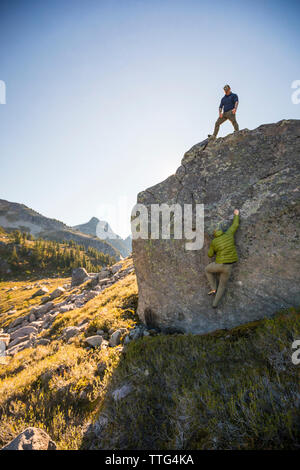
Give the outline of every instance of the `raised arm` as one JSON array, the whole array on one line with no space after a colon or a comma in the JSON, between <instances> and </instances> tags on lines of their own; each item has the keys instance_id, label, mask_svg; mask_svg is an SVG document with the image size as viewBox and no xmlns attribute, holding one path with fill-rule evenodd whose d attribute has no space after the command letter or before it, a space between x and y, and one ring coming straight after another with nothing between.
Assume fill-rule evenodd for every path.
<instances>
[{"instance_id":1,"label":"raised arm","mask_svg":"<svg viewBox=\"0 0 300 470\"><path fill-rule=\"evenodd\" d=\"M234 217L232 225L229 228L226 232L227 234L231 234L234 235L239 225L239 210L235 209L234 213Z\"/></svg>"},{"instance_id":2,"label":"raised arm","mask_svg":"<svg viewBox=\"0 0 300 470\"><path fill-rule=\"evenodd\" d=\"M212 241L209 248L208 253L208 257L210 257L210 258L214 256L215 252L213 244L213 241Z\"/></svg>"}]
</instances>

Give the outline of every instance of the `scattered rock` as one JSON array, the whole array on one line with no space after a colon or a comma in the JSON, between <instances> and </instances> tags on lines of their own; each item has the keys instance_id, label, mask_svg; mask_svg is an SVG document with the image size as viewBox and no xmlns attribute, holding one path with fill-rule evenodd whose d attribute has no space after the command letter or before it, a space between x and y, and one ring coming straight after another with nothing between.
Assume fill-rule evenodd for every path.
<instances>
[{"instance_id":1,"label":"scattered rock","mask_svg":"<svg viewBox=\"0 0 300 470\"><path fill-rule=\"evenodd\" d=\"M60 313L64 313L74 309L75 307L75 305L71 304L67 305L64 305L60 307L59 306L59 311Z\"/></svg>"},{"instance_id":2,"label":"scattered rock","mask_svg":"<svg viewBox=\"0 0 300 470\"><path fill-rule=\"evenodd\" d=\"M85 342L89 345L93 347L97 347L101 346L103 340L102 336L98 335L94 335L87 338L85 338Z\"/></svg>"},{"instance_id":3,"label":"scattered rock","mask_svg":"<svg viewBox=\"0 0 300 470\"><path fill-rule=\"evenodd\" d=\"M116 330L111 336L109 341L109 345L112 347L116 346L121 343L120 342L121 334L122 334L120 330Z\"/></svg>"},{"instance_id":4,"label":"scattered rock","mask_svg":"<svg viewBox=\"0 0 300 470\"><path fill-rule=\"evenodd\" d=\"M10 330L12 328L14 328L19 325L24 321L24 317L20 316L22 317L19 317L12 321L9 326Z\"/></svg>"},{"instance_id":5,"label":"scattered rock","mask_svg":"<svg viewBox=\"0 0 300 470\"><path fill-rule=\"evenodd\" d=\"M54 306L54 303L52 302L47 302L47 303L39 307L35 308L34 312L38 318L44 315L50 311ZM33 311L32 309L31 312Z\"/></svg>"},{"instance_id":6,"label":"scattered rock","mask_svg":"<svg viewBox=\"0 0 300 470\"><path fill-rule=\"evenodd\" d=\"M122 267L122 263L120 263L113 265L111 268L111 272L114 274L118 272L121 268Z\"/></svg>"},{"instance_id":7,"label":"scattered rock","mask_svg":"<svg viewBox=\"0 0 300 470\"><path fill-rule=\"evenodd\" d=\"M32 296L32 298L36 298L35 297L44 295L49 293L49 292L48 288L44 287L41 288L35 292Z\"/></svg>"},{"instance_id":8,"label":"scattered rock","mask_svg":"<svg viewBox=\"0 0 300 470\"><path fill-rule=\"evenodd\" d=\"M63 287L59 287L55 289L50 295L51 300L55 299L60 296L65 292L65 289Z\"/></svg>"},{"instance_id":9,"label":"scattered rock","mask_svg":"<svg viewBox=\"0 0 300 470\"><path fill-rule=\"evenodd\" d=\"M56 444L44 430L37 428L29 427L21 433L8 444L0 450L56 450L57 448Z\"/></svg>"},{"instance_id":10,"label":"scattered rock","mask_svg":"<svg viewBox=\"0 0 300 470\"><path fill-rule=\"evenodd\" d=\"M24 326L11 333L11 339L12 341L17 338L20 337L24 336L28 336L33 333L37 335L38 331L34 326Z\"/></svg>"},{"instance_id":11,"label":"scattered rock","mask_svg":"<svg viewBox=\"0 0 300 470\"><path fill-rule=\"evenodd\" d=\"M112 273L108 270L101 270L99 274L98 272L97 278L99 281L109 277L111 274Z\"/></svg>"},{"instance_id":12,"label":"scattered rock","mask_svg":"<svg viewBox=\"0 0 300 470\"><path fill-rule=\"evenodd\" d=\"M21 336L16 338L9 343L9 347L10 349L14 347L16 345L24 342L28 340L28 336L27 335L25 336Z\"/></svg>"},{"instance_id":13,"label":"scattered rock","mask_svg":"<svg viewBox=\"0 0 300 470\"><path fill-rule=\"evenodd\" d=\"M32 346L33 345L33 341L29 339L27 340L7 349L7 353L12 356L17 353L27 348Z\"/></svg>"},{"instance_id":14,"label":"scattered rock","mask_svg":"<svg viewBox=\"0 0 300 470\"><path fill-rule=\"evenodd\" d=\"M86 302L92 299L98 295L100 293L97 291L91 290L93 291L90 291L85 294L85 298L84 299Z\"/></svg>"},{"instance_id":15,"label":"scattered rock","mask_svg":"<svg viewBox=\"0 0 300 470\"><path fill-rule=\"evenodd\" d=\"M139 327L132 329L129 333L129 335L130 339L135 340L136 340L140 337L142 336L143 332L144 331L140 328Z\"/></svg>"},{"instance_id":16,"label":"scattered rock","mask_svg":"<svg viewBox=\"0 0 300 470\"><path fill-rule=\"evenodd\" d=\"M70 326L68 327L67 327L62 330L62 334L65 340L68 340L73 337L78 335L81 331L79 327L75 326Z\"/></svg>"},{"instance_id":17,"label":"scattered rock","mask_svg":"<svg viewBox=\"0 0 300 470\"><path fill-rule=\"evenodd\" d=\"M33 312L29 314L29 320L30 322L34 322L36 319L35 315Z\"/></svg>"},{"instance_id":18,"label":"scattered rock","mask_svg":"<svg viewBox=\"0 0 300 470\"><path fill-rule=\"evenodd\" d=\"M89 277L89 276L85 268L80 267L75 269L74 269L72 273L72 280L71 285L73 286L77 286L81 284L86 281Z\"/></svg>"},{"instance_id":19,"label":"scattered rock","mask_svg":"<svg viewBox=\"0 0 300 470\"><path fill-rule=\"evenodd\" d=\"M45 338L41 338L37 340L36 343L37 345L41 345L45 346L49 344L50 342L50 340Z\"/></svg>"}]
</instances>

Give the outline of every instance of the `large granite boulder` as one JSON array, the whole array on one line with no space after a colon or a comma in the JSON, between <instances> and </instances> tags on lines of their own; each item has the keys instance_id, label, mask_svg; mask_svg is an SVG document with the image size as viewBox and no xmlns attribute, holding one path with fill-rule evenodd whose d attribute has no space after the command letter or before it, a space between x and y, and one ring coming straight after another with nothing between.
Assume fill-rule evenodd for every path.
<instances>
[{"instance_id":1,"label":"large granite boulder","mask_svg":"<svg viewBox=\"0 0 300 470\"><path fill-rule=\"evenodd\" d=\"M168 330L203 333L222 328L230 328L243 323L270 316L280 309L300 304L299 217L300 120L285 120L274 124L263 125L253 130L245 129L212 142L197 144L186 153L176 173L160 183L138 194L137 202L143 204L149 209L151 204L163 203L172 204L204 204L204 246L197 250L186 250L186 239L139 239L133 240L133 257L139 289L138 314L146 324ZM206 253L215 227L227 228L232 222L234 208L240 208L240 226L236 234L236 239L239 261L234 267L226 292L217 309L212 308L212 299L207 294L209 287L203 270L210 261Z\"/></svg>"}]
</instances>

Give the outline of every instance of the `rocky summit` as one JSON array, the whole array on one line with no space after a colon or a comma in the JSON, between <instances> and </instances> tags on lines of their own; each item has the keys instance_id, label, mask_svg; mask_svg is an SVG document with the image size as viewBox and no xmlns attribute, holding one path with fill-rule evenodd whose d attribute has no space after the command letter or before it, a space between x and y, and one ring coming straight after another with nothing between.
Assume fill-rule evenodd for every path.
<instances>
[{"instance_id":1,"label":"rocky summit","mask_svg":"<svg viewBox=\"0 0 300 470\"><path fill-rule=\"evenodd\" d=\"M133 239L133 255L139 290L138 313L142 321L161 328L194 333L205 333L219 329L230 328L251 321L272 316L275 311L300 304L300 261L296 254L299 249L299 188L300 120L284 120L277 123L262 125L253 130L245 129L212 142L205 141L192 147L184 156L176 173L160 183L138 194L137 202L149 208L151 204L180 204L184 209L184 204L204 204L204 243L202 249L186 250L186 239ZM217 309L212 309L212 299L207 294L209 289L204 270L206 265L212 261L206 254L215 228L226 229L232 222L234 208L240 209L240 225L235 237L239 257L227 286L226 292Z\"/></svg>"}]
</instances>

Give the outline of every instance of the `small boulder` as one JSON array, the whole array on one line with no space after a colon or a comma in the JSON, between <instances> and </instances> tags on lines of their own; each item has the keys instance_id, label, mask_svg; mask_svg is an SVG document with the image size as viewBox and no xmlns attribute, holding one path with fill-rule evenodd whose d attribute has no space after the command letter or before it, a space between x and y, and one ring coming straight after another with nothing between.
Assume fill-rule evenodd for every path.
<instances>
[{"instance_id":1,"label":"small boulder","mask_svg":"<svg viewBox=\"0 0 300 470\"><path fill-rule=\"evenodd\" d=\"M11 356L12 356L21 351L24 349L28 348L33 346L33 341L30 339L27 340L22 342L12 347L9 347L7 350L7 354Z\"/></svg>"},{"instance_id":2,"label":"small boulder","mask_svg":"<svg viewBox=\"0 0 300 470\"><path fill-rule=\"evenodd\" d=\"M68 340L73 337L78 335L81 331L80 328L79 328L75 326L71 326L67 327L62 330L62 334L65 339Z\"/></svg>"},{"instance_id":3,"label":"small boulder","mask_svg":"<svg viewBox=\"0 0 300 470\"><path fill-rule=\"evenodd\" d=\"M122 263L120 263L113 265L111 268L111 272L114 274L118 272L121 268L122 267Z\"/></svg>"},{"instance_id":4,"label":"small boulder","mask_svg":"<svg viewBox=\"0 0 300 470\"><path fill-rule=\"evenodd\" d=\"M85 339L85 341L88 345L93 347L97 347L101 346L103 340L102 336L98 335L93 335L95 336L91 336Z\"/></svg>"},{"instance_id":5,"label":"small boulder","mask_svg":"<svg viewBox=\"0 0 300 470\"><path fill-rule=\"evenodd\" d=\"M50 340L45 338L42 338L38 339L36 343L37 345L41 345L45 346L49 344L50 342Z\"/></svg>"},{"instance_id":6,"label":"small boulder","mask_svg":"<svg viewBox=\"0 0 300 470\"><path fill-rule=\"evenodd\" d=\"M24 321L24 317L20 316L22 317L19 317L12 321L9 326L10 330L12 328L14 328L19 325Z\"/></svg>"},{"instance_id":7,"label":"small boulder","mask_svg":"<svg viewBox=\"0 0 300 470\"><path fill-rule=\"evenodd\" d=\"M109 345L112 347L114 347L120 344L120 342L121 334L122 334L120 330L116 330L111 336L109 341Z\"/></svg>"},{"instance_id":8,"label":"small boulder","mask_svg":"<svg viewBox=\"0 0 300 470\"><path fill-rule=\"evenodd\" d=\"M50 311L54 306L54 303L52 302L47 302L47 303L35 309L35 315L38 317L40 317L44 315ZM32 310L31 311L32 313Z\"/></svg>"},{"instance_id":9,"label":"small boulder","mask_svg":"<svg viewBox=\"0 0 300 470\"><path fill-rule=\"evenodd\" d=\"M18 337L13 340L9 343L9 348L11 348L18 344L19 344L28 340L28 337L26 336L21 336L19 337Z\"/></svg>"},{"instance_id":10,"label":"small boulder","mask_svg":"<svg viewBox=\"0 0 300 470\"><path fill-rule=\"evenodd\" d=\"M62 287L59 287L56 289L50 294L51 300L55 299L62 295L65 291L66 290Z\"/></svg>"},{"instance_id":11,"label":"small boulder","mask_svg":"<svg viewBox=\"0 0 300 470\"><path fill-rule=\"evenodd\" d=\"M61 305L63 306L59 307L59 311L60 313L64 313L74 309L76 307L72 304L68 304L70 305Z\"/></svg>"},{"instance_id":12,"label":"small boulder","mask_svg":"<svg viewBox=\"0 0 300 470\"><path fill-rule=\"evenodd\" d=\"M81 284L86 281L89 277L89 276L85 268L80 267L75 269L74 269L72 273L72 281L71 283L72 287L75 286L77 286Z\"/></svg>"},{"instance_id":13,"label":"small boulder","mask_svg":"<svg viewBox=\"0 0 300 470\"><path fill-rule=\"evenodd\" d=\"M102 280L109 277L111 274L112 273L108 270L102 270L98 273L97 277L98 281Z\"/></svg>"},{"instance_id":14,"label":"small boulder","mask_svg":"<svg viewBox=\"0 0 300 470\"><path fill-rule=\"evenodd\" d=\"M34 322L36 319L35 315L33 312L29 314L29 320L30 322Z\"/></svg>"},{"instance_id":15,"label":"small boulder","mask_svg":"<svg viewBox=\"0 0 300 470\"><path fill-rule=\"evenodd\" d=\"M49 290L45 287L43 287L39 289L32 295L32 298L39 296L41 296L49 293Z\"/></svg>"},{"instance_id":16,"label":"small boulder","mask_svg":"<svg viewBox=\"0 0 300 470\"><path fill-rule=\"evenodd\" d=\"M38 332L37 328L36 328L33 326L25 326L16 330L12 333L11 334L11 339L12 341L17 338L20 337L26 337L30 335L31 334L37 334Z\"/></svg>"},{"instance_id":17,"label":"small boulder","mask_svg":"<svg viewBox=\"0 0 300 470\"><path fill-rule=\"evenodd\" d=\"M0 450L56 450L57 447L55 443L45 431L41 429L32 427L28 427L8 444Z\"/></svg>"}]
</instances>

